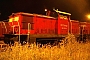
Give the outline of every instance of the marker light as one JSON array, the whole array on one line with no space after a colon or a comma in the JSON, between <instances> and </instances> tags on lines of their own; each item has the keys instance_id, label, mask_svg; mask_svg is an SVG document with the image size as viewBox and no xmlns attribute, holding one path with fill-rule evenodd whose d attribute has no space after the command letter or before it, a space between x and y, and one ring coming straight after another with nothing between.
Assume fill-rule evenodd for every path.
<instances>
[{"instance_id":1,"label":"marker light","mask_svg":"<svg viewBox=\"0 0 90 60\"><path fill-rule=\"evenodd\" d=\"M11 18L10 17L9 22L12 22L13 20L13 18Z\"/></svg>"},{"instance_id":2,"label":"marker light","mask_svg":"<svg viewBox=\"0 0 90 60\"><path fill-rule=\"evenodd\" d=\"M44 10L47 11L47 9Z\"/></svg>"}]
</instances>

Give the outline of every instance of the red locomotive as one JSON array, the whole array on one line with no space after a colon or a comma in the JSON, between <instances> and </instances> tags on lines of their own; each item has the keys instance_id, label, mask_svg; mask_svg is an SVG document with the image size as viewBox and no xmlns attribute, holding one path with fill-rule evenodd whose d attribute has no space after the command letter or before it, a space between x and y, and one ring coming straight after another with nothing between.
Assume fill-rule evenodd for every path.
<instances>
[{"instance_id":1,"label":"red locomotive","mask_svg":"<svg viewBox=\"0 0 90 60\"><path fill-rule=\"evenodd\" d=\"M84 22L79 23L79 21L71 20L70 19L70 15L72 14L64 12L63 12L56 10L53 11L55 12L51 12L47 15L49 16L45 15L33 14L20 12L18 13L13 13L9 18L9 22L2 22L1 21L0 26L5 26L3 27L5 28L1 27L1 29L0 27L1 31L5 31L3 32L4 33L0 32L0 37L4 37L5 44L6 43L11 43L9 42L13 43L14 41L18 41L22 43L23 41L27 41L31 43L36 42L42 41L45 40L49 41L51 40L56 41L54 40L59 40L63 37L65 37L69 34L68 33L74 34L76 37L81 36L79 35L83 33L84 35L87 34L89 35L90 33L90 23L82 23Z\"/></svg>"}]
</instances>

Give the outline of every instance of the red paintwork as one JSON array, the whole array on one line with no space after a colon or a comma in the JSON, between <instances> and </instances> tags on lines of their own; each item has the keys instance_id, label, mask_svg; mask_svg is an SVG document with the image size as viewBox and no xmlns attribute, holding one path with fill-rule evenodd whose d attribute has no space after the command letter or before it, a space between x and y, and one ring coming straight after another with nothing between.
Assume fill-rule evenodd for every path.
<instances>
[{"instance_id":1,"label":"red paintwork","mask_svg":"<svg viewBox=\"0 0 90 60\"><path fill-rule=\"evenodd\" d=\"M5 22L1 21L0 24L0 37L4 37L3 33L4 34L8 34L9 32L10 27L8 23L9 22Z\"/></svg>"},{"instance_id":2,"label":"red paintwork","mask_svg":"<svg viewBox=\"0 0 90 60\"><path fill-rule=\"evenodd\" d=\"M34 34L56 34L55 31L55 24L57 20L52 18L40 17L36 17L36 19L34 21Z\"/></svg>"},{"instance_id":3,"label":"red paintwork","mask_svg":"<svg viewBox=\"0 0 90 60\"><path fill-rule=\"evenodd\" d=\"M74 20L70 20L70 29L71 33L75 35L79 35L80 33L79 21Z\"/></svg>"},{"instance_id":4,"label":"red paintwork","mask_svg":"<svg viewBox=\"0 0 90 60\"><path fill-rule=\"evenodd\" d=\"M68 20L60 19L60 23L58 23L60 26L59 25L60 29L58 32L60 32L60 34L68 34L69 26L68 28L69 22L68 24L69 21Z\"/></svg>"},{"instance_id":5,"label":"red paintwork","mask_svg":"<svg viewBox=\"0 0 90 60\"><path fill-rule=\"evenodd\" d=\"M3 31L2 27L2 23L0 21L0 37L3 37L2 33L3 35L2 31Z\"/></svg>"},{"instance_id":6,"label":"red paintwork","mask_svg":"<svg viewBox=\"0 0 90 60\"><path fill-rule=\"evenodd\" d=\"M80 26L83 30L83 34L90 34L90 23L86 22L82 22L81 21Z\"/></svg>"}]
</instances>

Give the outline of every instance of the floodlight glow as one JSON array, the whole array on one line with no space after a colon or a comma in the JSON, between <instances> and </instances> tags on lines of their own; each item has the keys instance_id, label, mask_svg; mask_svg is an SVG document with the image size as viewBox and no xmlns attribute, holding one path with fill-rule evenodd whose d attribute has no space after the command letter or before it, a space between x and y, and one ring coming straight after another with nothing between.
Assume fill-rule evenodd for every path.
<instances>
[{"instance_id":1,"label":"floodlight glow","mask_svg":"<svg viewBox=\"0 0 90 60\"><path fill-rule=\"evenodd\" d=\"M88 19L90 19L90 15L87 15Z\"/></svg>"}]
</instances>

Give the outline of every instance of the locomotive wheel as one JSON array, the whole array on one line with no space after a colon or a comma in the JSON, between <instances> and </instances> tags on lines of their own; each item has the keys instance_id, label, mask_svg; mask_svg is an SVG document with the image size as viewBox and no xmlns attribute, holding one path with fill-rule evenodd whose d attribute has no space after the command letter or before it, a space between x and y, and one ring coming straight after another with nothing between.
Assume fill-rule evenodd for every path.
<instances>
[{"instance_id":1,"label":"locomotive wheel","mask_svg":"<svg viewBox=\"0 0 90 60\"><path fill-rule=\"evenodd\" d=\"M9 44L9 41L10 39L6 37L4 39L4 43L7 44Z\"/></svg>"}]
</instances>

